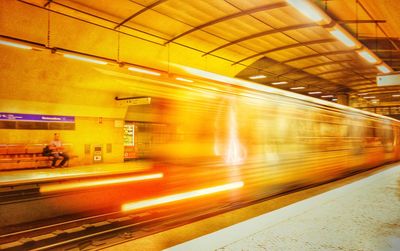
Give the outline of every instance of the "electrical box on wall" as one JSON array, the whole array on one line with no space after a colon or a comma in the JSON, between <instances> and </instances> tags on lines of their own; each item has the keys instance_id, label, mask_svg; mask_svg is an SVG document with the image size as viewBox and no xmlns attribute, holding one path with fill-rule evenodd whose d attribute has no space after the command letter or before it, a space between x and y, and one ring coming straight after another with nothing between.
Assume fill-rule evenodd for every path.
<instances>
[{"instance_id":1,"label":"electrical box on wall","mask_svg":"<svg viewBox=\"0 0 400 251\"><path fill-rule=\"evenodd\" d=\"M377 85L380 86L393 86L400 85L400 72L393 72L395 73L385 74L378 74L377 77Z\"/></svg>"},{"instance_id":2,"label":"electrical box on wall","mask_svg":"<svg viewBox=\"0 0 400 251\"><path fill-rule=\"evenodd\" d=\"M102 145L94 145L93 156L93 163L99 163L103 162L103 149Z\"/></svg>"}]
</instances>

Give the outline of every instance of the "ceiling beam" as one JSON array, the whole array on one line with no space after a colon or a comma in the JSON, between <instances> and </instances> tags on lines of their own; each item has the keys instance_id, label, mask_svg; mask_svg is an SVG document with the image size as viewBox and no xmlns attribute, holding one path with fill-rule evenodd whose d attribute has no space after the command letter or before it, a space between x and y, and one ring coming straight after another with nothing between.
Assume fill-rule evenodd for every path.
<instances>
[{"instance_id":1,"label":"ceiling beam","mask_svg":"<svg viewBox=\"0 0 400 251\"><path fill-rule=\"evenodd\" d=\"M284 27L282 28L269 30L254 34L238 39L222 45L202 55L205 56L219 50L239 43L245 41L257 38L264 36L288 31L314 27L318 27L321 26L315 23L310 23L306 24L296 25Z\"/></svg>"},{"instance_id":2,"label":"ceiling beam","mask_svg":"<svg viewBox=\"0 0 400 251\"><path fill-rule=\"evenodd\" d=\"M374 24L381 23L386 23L386 20L359 20L355 19L357 20L336 20L336 22L342 24L346 24L351 23L349 24L356 23L370 23Z\"/></svg>"},{"instance_id":3,"label":"ceiling beam","mask_svg":"<svg viewBox=\"0 0 400 251\"><path fill-rule=\"evenodd\" d=\"M47 0L47 2L42 6L45 8L54 0Z\"/></svg>"},{"instance_id":4,"label":"ceiling beam","mask_svg":"<svg viewBox=\"0 0 400 251\"><path fill-rule=\"evenodd\" d=\"M212 25L232 19L247 15L253 14L259 12L275 9L284 7L288 5L286 2L281 2L277 3L271 4L261 6L256 8L246 10L219 18L205 23L196 27L195 27L172 38L166 42L164 43L166 44L170 43L184 36Z\"/></svg>"},{"instance_id":5,"label":"ceiling beam","mask_svg":"<svg viewBox=\"0 0 400 251\"><path fill-rule=\"evenodd\" d=\"M114 29L116 29L118 28L135 17L155 7L156 6L161 4L167 1L168 0L158 0L148 6L147 6L139 11L133 14L115 26Z\"/></svg>"},{"instance_id":6,"label":"ceiling beam","mask_svg":"<svg viewBox=\"0 0 400 251\"><path fill-rule=\"evenodd\" d=\"M400 50L400 48L388 35L385 31L379 24L378 22L376 25L381 31L388 39L392 45L393 45L396 50ZM361 2L360 0L357 0L356 3L357 4L364 10L369 17L369 18L374 19L372 15Z\"/></svg>"},{"instance_id":7,"label":"ceiling beam","mask_svg":"<svg viewBox=\"0 0 400 251\"><path fill-rule=\"evenodd\" d=\"M235 65L247 60L250 59L270 53L288 49L311 45L324 43L328 43L337 42L337 40L335 39L323 39L321 40L315 40L306 42L302 42L284 46L272 49L257 53L242 59L233 63L232 65Z\"/></svg>"}]
</instances>

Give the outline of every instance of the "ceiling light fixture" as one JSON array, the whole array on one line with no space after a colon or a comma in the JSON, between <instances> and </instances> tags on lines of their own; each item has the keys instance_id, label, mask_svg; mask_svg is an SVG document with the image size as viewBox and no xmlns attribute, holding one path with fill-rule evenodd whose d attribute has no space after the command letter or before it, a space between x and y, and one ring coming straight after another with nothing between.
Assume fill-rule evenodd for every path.
<instances>
[{"instance_id":1,"label":"ceiling light fixture","mask_svg":"<svg viewBox=\"0 0 400 251\"><path fill-rule=\"evenodd\" d=\"M305 89L305 87L301 86L297 87L292 87L289 89L296 90Z\"/></svg>"},{"instance_id":2,"label":"ceiling light fixture","mask_svg":"<svg viewBox=\"0 0 400 251\"><path fill-rule=\"evenodd\" d=\"M106 65L108 64L107 62L94 59L78 56L70 54L65 54L67 53L63 54L64 57L77 60L93 63L102 65Z\"/></svg>"},{"instance_id":3,"label":"ceiling light fixture","mask_svg":"<svg viewBox=\"0 0 400 251\"><path fill-rule=\"evenodd\" d=\"M22 49L32 49L32 47L30 46L25 45L17 43L7 41L3 40L0 40L0 44L3 45L14 47Z\"/></svg>"},{"instance_id":4,"label":"ceiling light fixture","mask_svg":"<svg viewBox=\"0 0 400 251\"><path fill-rule=\"evenodd\" d=\"M363 98L367 99L373 99L377 97L375 96L367 96Z\"/></svg>"},{"instance_id":5,"label":"ceiling light fixture","mask_svg":"<svg viewBox=\"0 0 400 251\"><path fill-rule=\"evenodd\" d=\"M288 82L286 81L282 81L280 82L276 82L270 83L273 85L281 85L288 84Z\"/></svg>"},{"instance_id":6,"label":"ceiling light fixture","mask_svg":"<svg viewBox=\"0 0 400 251\"><path fill-rule=\"evenodd\" d=\"M187 79L180 77L178 77L175 79L180 81L192 83L195 81L188 79Z\"/></svg>"},{"instance_id":7,"label":"ceiling light fixture","mask_svg":"<svg viewBox=\"0 0 400 251\"><path fill-rule=\"evenodd\" d=\"M317 91L313 92L308 92L308 94L321 94L323 92Z\"/></svg>"},{"instance_id":8,"label":"ceiling light fixture","mask_svg":"<svg viewBox=\"0 0 400 251\"><path fill-rule=\"evenodd\" d=\"M363 50L364 51L357 51L357 53L367 61L370 63L377 63L377 59L371 54L367 51Z\"/></svg>"},{"instance_id":9,"label":"ceiling light fixture","mask_svg":"<svg viewBox=\"0 0 400 251\"><path fill-rule=\"evenodd\" d=\"M258 79L262 79L267 77L264 75L256 75L254 76L249 77L249 79L253 79L251 80Z\"/></svg>"},{"instance_id":10,"label":"ceiling light fixture","mask_svg":"<svg viewBox=\"0 0 400 251\"><path fill-rule=\"evenodd\" d=\"M320 97L325 98L330 98L335 96L332 95L323 95Z\"/></svg>"},{"instance_id":11,"label":"ceiling light fixture","mask_svg":"<svg viewBox=\"0 0 400 251\"><path fill-rule=\"evenodd\" d=\"M368 93L360 93L356 95L362 96L367 95L368 95Z\"/></svg>"},{"instance_id":12,"label":"ceiling light fixture","mask_svg":"<svg viewBox=\"0 0 400 251\"><path fill-rule=\"evenodd\" d=\"M380 65L376 67L379 68L377 69L383 73L388 73L392 71L386 66L384 65Z\"/></svg>"},{"instance_id":13,"label":"ceiling light fixture","mask_svg":"<svg viewBox=\"0 0 400 251\"><path fill-rule=\"evenodd\" d=\"M337 28L328 32L330 32L330 33L344 44L349 47L355 47L356 45L356 43L348 36L343 32Z\"/></svg>"},{"instance_id":14,"label":"ceiling light fixture","mask_svg":"<svg viewBox=\"0 0 400 251\"><path fill-rule=\"evenodd\" d=\"M315 22L321 22L323 19L322 15L319 13L317 9L308 2L305 0L288 0L286 1L304 15L310 19Z\"/></svg>"},{"instance_id":15,"label":"ceiling light fixture","mask_svg":"<svg viewBox=\"0 0 400 251\"><path fill-rule=\"evenodd\" d=\"M158 72L157 72L144 69L135 67L129 67L128 70L140 73L148 74L149 75L159 76L162 74Z\"/></svg>"},{"instance_id":16,"label":"ceiling light fixture","mask_svg":"<svg viewBox=\"0 0 400 251\"><path fill-rule=\"evenodd\" d=\"M400 94L393 94L392 97L400 97Z\"/></svg>"},{"instance_id":17,"label":"ceiling light fixture","mask_svg":"<svg viewBox=\"0 0 400 251\"><path fill-rule=\"evenodd\" d=\"M337 98L333 98L332 101L337 101L338 99Z\"/></svg>"}]
</instances>

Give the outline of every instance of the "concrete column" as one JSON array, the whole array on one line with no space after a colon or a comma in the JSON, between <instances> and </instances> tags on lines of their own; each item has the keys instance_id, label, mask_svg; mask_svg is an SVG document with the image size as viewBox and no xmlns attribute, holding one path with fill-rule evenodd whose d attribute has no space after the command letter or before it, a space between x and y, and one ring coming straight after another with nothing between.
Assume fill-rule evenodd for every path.
<instances>
[{"instance_id":1,"label":"concrete column","mask_svg":"<svg viewBox=\"0 0 400 251\"><path fill-rule=\"evenodd\" d=\"M349 103L349 95L347 94L338 94L337 97L338 100L337 101L338 104L347 105L348 107Z\"/></svg>"}]
</instances>

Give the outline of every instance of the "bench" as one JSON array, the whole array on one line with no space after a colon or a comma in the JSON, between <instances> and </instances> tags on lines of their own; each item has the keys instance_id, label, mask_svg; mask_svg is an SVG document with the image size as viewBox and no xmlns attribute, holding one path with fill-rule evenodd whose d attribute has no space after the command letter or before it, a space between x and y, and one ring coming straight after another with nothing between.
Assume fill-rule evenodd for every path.
<instances>
[{"instance_id":1,"label":"bench","mask_svg":"<svg viewBox=\"0 0 400 251\"><path fill-rule=\"evenodd\" d=\"M53 156L42 156L43 148L46 146L41 144L37 144L35 145L0 145L0 171L5 170L26 169L33 168L50 167ZM78 157L74 155L70 155L70 159Z\"/></svg>"}]
</instances>

